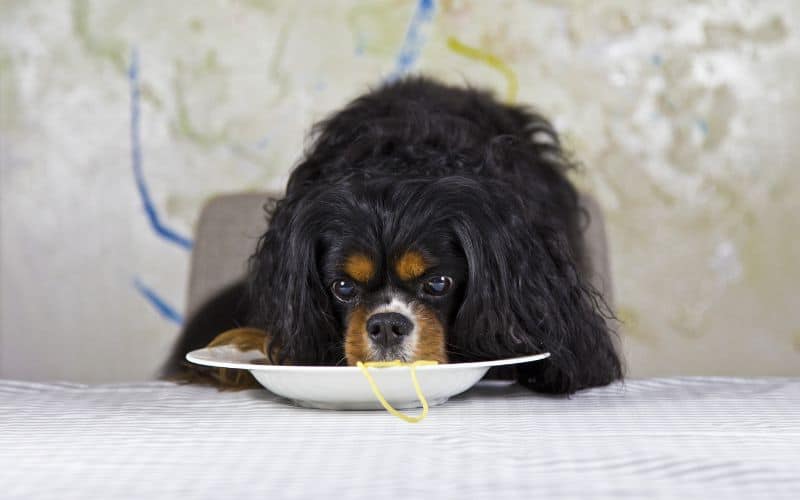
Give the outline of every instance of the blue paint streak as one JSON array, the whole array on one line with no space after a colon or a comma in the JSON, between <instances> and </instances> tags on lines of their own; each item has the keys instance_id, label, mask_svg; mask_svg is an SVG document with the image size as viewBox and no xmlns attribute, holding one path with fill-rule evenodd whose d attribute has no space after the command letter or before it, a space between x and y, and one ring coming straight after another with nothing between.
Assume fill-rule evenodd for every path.
<instances>
[{"instance_id":1,"label":"blue paint streak","mask_svg":"<svg viewBox=\"0 0 800 500\"><path fill-rule=\"evenodd\" d=\"M155 291L144 284L136 277L133 284L137 291L159 312L161 316L173 323L180 325L183 323L183 319L182 315L164 301Z\"/></svg>"},{"instance_id":2,"label":"blue paint streak","mask_svg":"<svg viewBox=\"0 0 800 500\"><path fill-rule=\"evenodd\" d=\"M707 135L709 132L709 127L708 122L704 119L701 118L696 120L696 124L704 135Z\"/></svg>"},{"instance_id":3,"label":"blue paint streak","mask_svg":"<svg viewBox=\"0 0 800 500\"><path fill-rule=\"evenodd\" d=\"M431 21L435 13L435 4L434 0L419 0L416 10L409 24L403 44L396 57L395 67L391 74L387 76L386 81L392 82L398 79L411 70L418 59L425 41L421 32L421 25Z\"/></svg>"},{"instance_id":4,"label":"blue paint streak","mask_svg":"<svg viewBox=\"0 0 800 500\"><path fill-rule=\"evenodd\" d=\"M131 118L130 122L131 134L131 148L133 172L145 212L154 231L163 238L189 251L193 245L191 239L179 234L162 223L151 197L143 174L140 132L140 98L138 52L133 48L128 75L130 83L131 105Z\"/></svg>"},{"instance_id":5,"label":"blue paint streak","mask_svg":"<svg viewBox=\"0 0 800 500\"><path fill-rule=\"evenodd\" d=\"M653 54L651 57L650 61L653 65L657 66L661 66L663 63L663 57L659 54Z\"/></svg>"},{"instance_id":6,"label":"blue paint streak","mask_svg":"<svg viewBox=\"0 0 800 500\"><path fill-rule=\"evenodd\" d=\"M356 56L361 56L365 53L365 49L366 45L363 34L359 32L356 35L356 39L355 52Z\"/></svg>"}]
</instances>

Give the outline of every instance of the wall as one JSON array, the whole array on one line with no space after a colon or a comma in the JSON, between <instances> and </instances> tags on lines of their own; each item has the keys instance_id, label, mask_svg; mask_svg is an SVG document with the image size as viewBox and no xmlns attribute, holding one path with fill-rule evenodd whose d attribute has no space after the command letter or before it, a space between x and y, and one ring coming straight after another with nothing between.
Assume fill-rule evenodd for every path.
<instances>
[{"instance_id":1,"label":"wall","mask_svg":"<svg viewBox=\"0 0 800 500\"><path fill-rule=\"evenodd\" d=\"M177 333L184 307L192 229L202 203L216 193L281 188L300 153L309 125L372 85L409 72L423 72L448 81L481 83L507 98L535 105L551 117L584 167L575 181L595 194L607 212L619 315L626 323L624 342L631 374L800 374L800 250L798 246L800 93L800 5L792 1L430 1L236 1L220 2L36 1L11 0L0 5L0 377L114 382L150 377Z\"/></svg>"}]
</instances>

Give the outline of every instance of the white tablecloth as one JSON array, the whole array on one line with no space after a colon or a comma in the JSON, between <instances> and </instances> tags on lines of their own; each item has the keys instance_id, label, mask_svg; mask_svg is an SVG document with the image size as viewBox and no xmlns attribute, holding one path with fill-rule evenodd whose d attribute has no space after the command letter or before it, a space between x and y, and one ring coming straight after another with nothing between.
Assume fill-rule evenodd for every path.
<instances>
[{"instance_id":1,"label":"white tablecloth","mask_svg":"<svg viewBox=\"0 0 800 500\"><path fill-rule=\"evenodd\" d=\"M382 412L338 412L296 408L263 390L218 393L214 388L156 383L113 385L40 384L9 381L0 382L0 498L110 499L114 498L175 499L206 498L477 498L785 498L800 499L800 379L675 378L637 381L583 392L569 399L536 395L516 386L480 386L432 410L421 424L408 424Z\"/></svg>"}]
</instances>

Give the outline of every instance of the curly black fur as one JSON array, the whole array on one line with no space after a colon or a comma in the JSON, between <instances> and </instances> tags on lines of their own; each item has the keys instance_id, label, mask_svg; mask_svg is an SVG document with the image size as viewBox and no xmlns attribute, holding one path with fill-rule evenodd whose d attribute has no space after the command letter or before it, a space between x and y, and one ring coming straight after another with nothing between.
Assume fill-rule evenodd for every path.
<instances>
[{"instance_id":1,"label":"curly black fur","mask_svg":"<svg viewBox=\"0 0 800 500\"><path fill-rule=\"evenodd\" d=\"M285 197L270 207L271 222L250 261L248 286L250 325L269 331L278 353L276 362L335 364L342 360L343 327L324 277L325 256L346 246L407 248L423 240L437 240L466 262L465 283L447 317L447 348L452 361L486 360L550 351L551 358L518 368L518 381L536 391L568 394L583 388L607 384L623 375L603 299L589 284L584 263L578 194L565 175L571 166L549 121L525 107L501 104L485 91L447 86L425 78L411 78L383 86L359 98L314 128L314 143L290 177Z\"/></svg>"}]
</instances>

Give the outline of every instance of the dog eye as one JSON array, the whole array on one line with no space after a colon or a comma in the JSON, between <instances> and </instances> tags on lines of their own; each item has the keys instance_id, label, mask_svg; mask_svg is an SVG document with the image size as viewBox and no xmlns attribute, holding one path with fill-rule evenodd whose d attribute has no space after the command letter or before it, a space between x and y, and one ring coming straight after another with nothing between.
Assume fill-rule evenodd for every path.
<instances>
[{"instance_id":1,"label":"dog eye","mask_svg":"<svg viewBox=\"0 0 800 500\"><path fill-rule=\"evenodd\" d=\"M423 288L426 294L437 296L441 296L447 293L452 286L453 282L452 278L445 276L437 276L429 279L424 283Z\"/></svg>"},{"instance_id":2,"label":"dog eye","mask_svg":"<svg viewBox=\"0 0 800 500\"><path fill-rule=\"evenodd\" d=\"M331 286L332 292L337 299L343 302L350 302L357 294L357 289L355 283L349 280L336 280Z\"/></svg>"}]
</instances>

